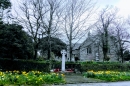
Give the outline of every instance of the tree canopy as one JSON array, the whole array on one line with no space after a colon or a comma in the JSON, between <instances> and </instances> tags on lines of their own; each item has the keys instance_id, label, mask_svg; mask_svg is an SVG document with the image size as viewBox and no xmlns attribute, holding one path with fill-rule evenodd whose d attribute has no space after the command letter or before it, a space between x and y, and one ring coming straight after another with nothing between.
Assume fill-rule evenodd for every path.
<instances>
[{"instance_id":1,"label":"tree canopy","mask_svg":"<svg viewBox=\"0 0 130 86\"><path fill-rule=\"evenodd\" d=\"M11 7L11 3L10 0L0 0L0 8L3 9L3 10L8 8Z\"/></svg>"},{"instance_id":2,"label":"tree canopy","mask_svg":"<svg viewBox=\"0 0 130 86\"><path fill-rule=\"evenodd\" d=\"M124 60L129 61L130 59L130 51L129 50L125 50L127 51L124 51Z\"/></svg>"},{"instance_id":3,"label":"tree canopy","mask_svg":"<svg viewBox=\"0 0 130 86\"><path fill-rule=\"evenodd\" d=\"M52 52L57 56L61 56L60 50L61 51L62 49L66 49L66 44L59 39L54 37L52 37L50 38L51 46L51 52ZM47 53L49 45L48 47L48 37L45 37L41 39L41 42L39 48L40 49L42 53Z\"/></svg>"},{"instance_id":4,"label":"tree canopy","mask_svg":"<svg viewBox=\"0 0 130 86\"><path fill-rule=\"evenodd\" d=\"M31 55L32 54L31 51L32 50L31 47L32 49L31 44L31 40L25 31L22 30L23 27L21 25L13 24L4 24L2 21L0 24L0 55L1 55L0 57L5 58L10 58L14 59L16 58L20 59L27 58L31 58L30 54Z\"/></svg>"}]
</instances>

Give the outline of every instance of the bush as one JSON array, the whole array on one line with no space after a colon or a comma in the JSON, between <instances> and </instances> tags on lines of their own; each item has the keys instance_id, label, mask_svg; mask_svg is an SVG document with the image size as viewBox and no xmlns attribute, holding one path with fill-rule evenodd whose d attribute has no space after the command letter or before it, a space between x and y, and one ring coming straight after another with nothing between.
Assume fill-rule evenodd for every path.
<instances>
[{"instance_id":1,"label":"bush","mask_svg":"<svg viewBox=\"0 0 130 86\"><path fill-rule=\"evenodd\" d=\"M4 59L0 59L0 70L6 71L6 70L10 71L8 70L13 71L13 70L26 71L30 71L34 70L46 72L50 72L49 66L50 61L42 61L26 60L14 60ZM80 70L84 72L84 71L86 72L88 70L103 71L107 70L118 71L129 71L130 69L130 64L125 64L124 62L124 64L117 62L98 62L92 61L89 61L85 62L77 62L79 63L71 62L66 62L66 69L76 69ZM54 69L58 68L61 69L61 62L56 61L52 61L52 67L50 68Z\"/></svg>"},{"instance_id":2,"label":"bush","mask_svg":"<svg viewBox=\"0 0 130 86\"><path fill-rule=\"evenodd\" d=\"M103 62L105 63L101 62L96 62L98 63L94 62L96 63L91 63L85 62L87 63L82 63L82 67L83 71L89 70L102 71L100 70L104 71L107 70L120 71L129 71L130 69L130 64L124 64L116 62Z\"/></svg>"},{"instance_id":3,"label":"bush","mask_svg":"<svg viewBox=\"0 0 130 86\"><path fill-rule=\"evenodd\" d=\"M17 70L22 71L30 71L34 70L46 72L49 72L49 63L47 62L33 61L29 60L31 61L27 60L14 60L4 59L0 59L0 68L4 71L8 70L9 71Z\"/></svg>"}]
</instances>

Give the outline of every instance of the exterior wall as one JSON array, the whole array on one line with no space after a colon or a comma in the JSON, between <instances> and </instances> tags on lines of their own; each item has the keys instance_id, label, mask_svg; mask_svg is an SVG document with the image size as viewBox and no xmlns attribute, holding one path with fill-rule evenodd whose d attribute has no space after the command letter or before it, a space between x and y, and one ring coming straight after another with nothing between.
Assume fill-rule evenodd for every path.
<instances>
[{"instance_id":1,"label":"exterior wall","mask_svg":"<svg viewBox=\"0 0 130 86\"><path fill-rule=\"evenodd\" d=\"M75 49L77 50L73 50L72 53L73 57L76 58L74 57L79 57L79 49Z\"/></svg>"},{"instance_id":2,"label":"exterior wall","mask_svg":"<svg viewBox=\"0 0 130 86\"><path fill-rule=\"evenodd\" d=\"M79 49L80 55L80 61L90 61L94 60L95 61L100 60L98 61L103 61L103 52L101 46L99 46L99 43L95 43L92 39L88 38L88 39L84 41L84 42L80 47L80 51ZM111 40L109 38L110 53L109 51L108 55L110 58L109 62L110 61L117 61L115 50L115 48ZM93 52L89 53L88 54L87 50L88 47L91 47L91 51Z\"/></svg>"},{"instance_id":3,"label":"exterior wall","mask_svg":"<svg viewBox=\"0 0 130 86\"><path fill-rule=\"evenodd\" d=\"M72 61L75 61L75 57L77 57L81 60L79 61L93 61L91 60L96 61L103 61L103 53L102 49L100 45L101 45L101 43L98 37L96 36L97 37L93 37L89 36L83 43L79 45L79 44L74 47L73 46L72 57ZM117 61L117 56L115 51L116 49L111 39L110 40L110 36L108 39L109 41L109 45L110 49L108 55L110 58L109 62L110 61ZM67 46L67 60L68 62L70 58L69 57L69 53L68 50L69 52L68 48L69 49ZM88 50L88 48L91 48L91 54Z\"/></svg>"},{"instance_id":4,"label":"exterior wall","mask_svg":"<svg viewBox=\"0 0 130 86\"><path fill-rule=\"evenodd\" d=\"M96 59L96 53L98 53L98 60L100 55L98 51L98 47L96 47L93 43L90 47L91 47L91 53L87 53L87 48L89 47L85 46L81 47L80 50L80 60L83 61L93 61L91 60L95 61Z\"/></svg>"},{"instance_id":5,"label":"exterior wall","mask_svg":"<svg viewBox=\"0 0 130 86\"><path fill-rule=\"evenodd\" d=\"M74 48L73 46L72 55L71 61L75 61L75 57L78 57L79 59L79 52L80 54L79 49L79 43L77 46L76 44ZM70 61L70 55L69 50L69 46L67 46L67 61Z\"/></svg>"},{"instance_id":6,"label":"exterior wall","mask_svg":"<svg viewBox=\"0 0 130 86\"><path fill-rule=\"evenodd\" d=\"M110 61L117 61L117 56L115 51L116 49L114 43L113 45L113 40L109 38L109 42L110 52L108 54L109 58L110 56Z\"/></svg>"},{"instance_id":7,"label":"exterior wall","mask_svg":"<svg viewBox=\"0 0 130 86\"><path fill-rule=\"evenodd\" d=\"M80 46L80 61L88 61L95 60L95 49L92 47L94 47L92 42L90 41L87 42L86 40L83 45L82 43L82 46ZM91 49L91 52L89 52L90 50L88 49Z\"/></svg>"}]
</instances>

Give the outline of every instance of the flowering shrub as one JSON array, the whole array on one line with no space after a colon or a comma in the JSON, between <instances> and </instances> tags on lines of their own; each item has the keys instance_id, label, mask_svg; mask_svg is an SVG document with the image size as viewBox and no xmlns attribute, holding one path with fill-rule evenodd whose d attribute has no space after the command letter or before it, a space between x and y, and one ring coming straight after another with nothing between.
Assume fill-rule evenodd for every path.
<instances>
[{"instance_id":1,"label":"flowering shrub","mask_svg":"<svg viewBox=\"0 0 130 86\"><path fill-rule=\"evenodd\" d=\"M48 84L54 84L65 83L64 74L53 73L47 74L49 73L45 73L38 71L30 71L28 72L24 71L20 72L15 70L16 71L12 71L0 72L0 85L8 85L12 84L19 85L33 85Z\"/></svg>"},{"instance_id":2,"label":"flowering shrub","mask_svg":"<svg viewBox=\"0 0 130 86\"><path fill-rule=\"evenodd\" d=\"M58 68L57 69L53 69L52 72L60 72L62 70ZM69 68L69 69L64 70L67 72L74 72L74 70Z\"/></svg>"},{"instance_id":3,"label":"flowering shrub","mask_svg":"<svg viewBox=\"0 0 130 86\"><path fill-rule=\"evenodd\" d=\"M130 72L125 72L111 71L96 71L90 70L92 71L89 71L85 73L84 74L85 77L91 78L95 78L107 81L125 81L123 80L127 81L125 80L130 80Z\"/></svg>"}]
</instances>

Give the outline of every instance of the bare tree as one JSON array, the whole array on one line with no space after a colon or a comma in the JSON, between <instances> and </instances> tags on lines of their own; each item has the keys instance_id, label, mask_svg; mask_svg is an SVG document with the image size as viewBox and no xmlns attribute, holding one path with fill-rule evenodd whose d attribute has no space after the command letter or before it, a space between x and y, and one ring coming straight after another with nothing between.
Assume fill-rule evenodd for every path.
<instances>
[{"instance_id":1,"label":"bare tree","mask_svg":"<svg viewBox=\"0 0 130 86\"><path fill-rule=\"evenodd\" d=\"M66 0L64 6L63 5L64 9L62 16L62 25L63 31L65 34L68 40L69 52L69 57L71 62L72 56L72 49L75 45L76 41L78 41L82 38L86 31L88 31L87 24L88 26L88 20L90 23L89 19L93 13L93 12L95 5L96 2L93 2L93 0Z\"/></svg>"},{"instance_id":2,"label":"bare tree","mask_svg":"<svg viewBox=\"0 0 130 86\"><path fill-rule=\"evenodd\" d=\"M48 36L48 47L49 45L48 54L48 59L50 59L51 46L50 39L51 35L57 32L57 28L58 24L59 13L58 13L59 11L57 10L59 7L61 0L30 0L28 0L23 1L20 5L20 7L22 16L18 19L21 24L27 29L33 40L34 44L33 43L34 47L34 59L36 59L37 55L38 48L40 41L39 37Z\"/></svg>"},{"instance_id":3,"label":"bare tree","mask_svg":"<svg viewBox=\"0 0 130 86\"><path fill-rule=\"evenodd\" d=\"M0 0L0 20L4 19L3 20L3 21L8 22L8 18L11 16L10 11L11 7L11 3L10 0Z\"/></svg>"},{"instance_id":4,"label":"bare tree","mask_svg":"<svg viewBox=\"0 0 130 86\"><path fill-rule=\"evenodd\" d=\"M118 61L121 57L121 61L123 64L124 60L124 50L128 49L128 44L126 43L129 43L128 37L129 39L129 34L126 26L127 26L125 22L120 19L121 20L119 20L114 23L115 27L113 31L113 35L115 39L114 44L115 44L114 48L115 46L115 50L118 56Z\"/></svg>"},{"instance_id":5,"label":"bare tree","mask_svg":"<svg viewBox=\"0 0 130 86\"><path fill-rule=\"evenodd\" d=\"M98 31L98 34L100 42L101 42L100 45L102 49L103 53L103 61L105 61L108 57L107 56L109 48L109 38L108 40L110 33L109 35L109 30L115 19L117 11L116 9L112 9L112 8L107 6L105 9L103 9L99 15L99 18L96 24L95 24Z\"/></svg>"},{"instance_id":6,"label":"bare tree","mask_svg":"<svg viewBox=\"0 0 130 86\"><path fill-rule=\"evenodd\" d=\"M48 17L46 18L41 18L41 24L42 22L44 29L45 27L45 31L48 33L46 33L48 38L48 48L49 46L48 51L48 59L50 59L51 47L51 43L50 39L52 35L56 35L56 33L58 30L59 24L59 20L61 13L60 6L62 2L61 0L47 0L47 5L49 6L47 15L44 17Z\"/></svg>"}]
</instances>

